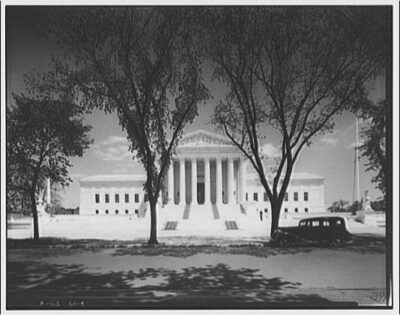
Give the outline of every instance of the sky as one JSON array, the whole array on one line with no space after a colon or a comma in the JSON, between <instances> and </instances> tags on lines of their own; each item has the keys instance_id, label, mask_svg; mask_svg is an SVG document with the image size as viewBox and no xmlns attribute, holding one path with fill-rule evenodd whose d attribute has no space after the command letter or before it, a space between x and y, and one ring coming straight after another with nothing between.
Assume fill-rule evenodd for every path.
<instances>
[{"instance_id":1,"label":"sky","mask_svg":"<svg viewBox=\"0 0 400 315\"><path fill-rule=\"evenodd\" d=\"M333 133L315 137L311 146L304 149L295 167L295 172L304 172L317 174L325 177L325 202L327 206L340 199L353 201L354 146L355 140L355 118L354 114L346 112L334 118L336 125ZM72 165L69 172L73 182L61 192L64 207L79 207L79 180L87 176L105 174L133 174L144 173L142 167L132 160L132 155L128 150L129 145L126 139L126 133L122 131L115 113L107 114L97 110L85 116L86 122L93 127L90 134L95 142L81 158L70 158ZM28 11L12 11L9 6L6 10L6 40L7 102L12 103L11 92L18 94L25 91L23 79L23 75L35 71L45 71L50 61L51 53L58 53L54 44L43 41L36 36L33 30L39 16ZM185 127L185 132L201 129L213 132L219 133L210 122L210 118L216 105L223 95L222 89L218 83L212 82L206 72L207 84L214 96L204 105L200 106L199 115L192 124ZM365 171L367 159L361 158L360 163L360 187L361 192L368 190L372 201L381 196L380 191L376 190L371 182L374 173ZM370 86L371 98L375 100L383 98L385 89L384 80L380 79ZM279 138L271 134L265 144L265 149L273 155L279 145Z\"/></svg>"}]
</instances>

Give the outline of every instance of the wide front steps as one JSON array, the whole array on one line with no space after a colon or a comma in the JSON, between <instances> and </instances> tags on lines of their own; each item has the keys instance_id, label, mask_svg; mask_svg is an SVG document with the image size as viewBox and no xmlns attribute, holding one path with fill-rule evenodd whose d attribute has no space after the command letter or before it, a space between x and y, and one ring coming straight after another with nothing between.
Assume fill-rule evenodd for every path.
<instances>
[{"instance_id":1,"label":"wide front steps","mask_svg":"<svg viewBox=\"0 0 400 315\"><path fill-rule=\"evenodd\" d=\"M220 217L217 209L213 209L214 205L208 204L204 204L206 205L186 205L185 208L182 219L184 220L199 221L218 220Z\"/></svg>"},{"instance_id":2,"label":"wide front steps","mask_svg":"<svg viewBox=\"0 0 400 315\"><path fill-rule=\"evenodd\" d=\"M183 209L180 207L170 207L165 213L165 217L163 221L163 230L168 231L184 231L190 234L209 234L214 232L216 233L229 230L239 230L241 225L240 220L245 214L241 212L240 205L223 205L207 204L205 205L186 205Z\"/></svg>"},{"instance_id":3,"label":"wide front steps","mask_svg":"<svg viewBox=\"0 0 400 315\"><path fill-rule=\"evenodd\" d=\"M205 220L198 222L187 220L181 220L179 221L171 221L165 222L163 230L168 231L176 231L183 232L188 235L216 235L221 232L227 231L231 231L240 230L240 223L236 221L211 220Z\"/></svg>"},{"instance_id":4,"label":"wide front steps","mask_svg":"<svg viewBox=\"0 0 400 315\"><path fill-rule=\"evenodd\" d=\"M246 215L241 212L240 205L228 205L224 204L220 205L213 204L209 204L197 205L186 205L183 211L182 218L184 220L204 221L213 220L220 220L224 221L228 220L234 221L239 219Z\"/></svg>"},{"instance_id":5,"label":"wide front steps","mask_svg":"<svg viewBox=\"0 0 400 315\"><path fill-rule=\"evenodd\" d=\"M223 221L219 220L205 220L197 221L197 222L193 220L179 220L177 226L177 230L186 232L189 234L209 234L211 235L216 232L225 230L226 229L225 224Z\"/></svg>"}]
</instances>

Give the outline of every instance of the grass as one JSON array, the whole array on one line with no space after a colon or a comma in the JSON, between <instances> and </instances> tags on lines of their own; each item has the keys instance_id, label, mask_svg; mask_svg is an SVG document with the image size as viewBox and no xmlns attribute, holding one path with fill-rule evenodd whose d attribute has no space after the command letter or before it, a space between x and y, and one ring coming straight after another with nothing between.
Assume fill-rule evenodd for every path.
<instances>
[{"instance_id":1,"label":"grass","mask_svg":"<svg viewBox=\"0 0 400 315\"><path fill-rule=\"evenodd\" d=\"M18 249L41 248L51 248L55 247L70 248L86 248L90 247L103 248L112 248L122 246L124 247L129 245L138 244L143 244L144 240L130 241L123 241L96 239L75 239L61 238L45 237L38 240L30 239L7 239L7 249Z\"/></svg>"},{"instance_id":2,"label":"grass","mask_svg":"<svg viewBox=\"0 0 400 315\"><path fill-rule=\"evenodd\" d=\"M368 234L356 236L354 242L345 246L338 248L332 248L316 244L300 244L287 248L281 248L272 242L268 242L258 238L242 239L203 237L175 237L161 238L159 246L147 246L147 239L139 239L131 241L92 239L43 238L36 241L32 239L24 239L20 240L10 239L7 240L7 250L15 252L35 249L43 254L47 253L49 254L55 250L58 252L74 250L94 251L106 249L115 249L113 255L119 256L130 255L143 255L152 256L161 255L165 256L186 257L201 253L214 254L234 254L264 257L282 254L308 253L317 250L353 251L351 252L383 254L386 250L386 243L385 238Z\"/></svg>"},{"instance_id":3,"label":"grass","mask_svg":"<svg viewBox=\"0 0 400 315\"><path fill-rule=\"evenodd\" d=\"M116 240L92 239L78 239L58 238L46 237L38 240L28 239L7 239L7 249L44 248L60 247L73 248L104 248L147 247L147 239L144 238L126 241ZM219 237L165 237L158 240L161 244L155 247L157 248L169 246L175 247L206 246L264 246L266 241L259 238L236 239Z\"/></svg>"}]
</instances>

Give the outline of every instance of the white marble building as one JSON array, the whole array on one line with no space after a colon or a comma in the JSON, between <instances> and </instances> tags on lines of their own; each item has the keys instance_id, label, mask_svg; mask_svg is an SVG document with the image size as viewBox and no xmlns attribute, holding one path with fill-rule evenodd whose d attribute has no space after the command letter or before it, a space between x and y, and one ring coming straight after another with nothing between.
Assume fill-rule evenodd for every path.
<instances>
[{"instance_id":1,"label":"white marble building","mask_svg":"<svg viewBox=\"0 0 400 315\"><path fill-rule=\"evenodd\" d=\"M142 187L146 177L145 175L98 175L80 179L80 214L92 214L96 215L105 214L115 214L119 215L135 213L141 215L145 211L146 205L146 197Z\"/></svg>"},{"instance_id":2,"label":"white marble building","mask_svg":"<svg viewBox=\"0 0 400 315\"><path fill-rule=\"evenodd\" d=\"M167 220L212 219L236 220L240 217L249 216L259 219L258 212L262 211L267 217L270 212L270 204L257 176L252 167L239 150L228 141L225 137L202 130L198 130L182 137L166 179L166 188L162 195L158 209L161 216ZM147 199L142 187L146 179L145 175L105 175L103 176L94 176L81 179L80 214L101 215L117 215L136 214L140 217L146 215ZM324 179L320 176L303 173L294 173L287 194L287 198L282 207L282 213L292 214L319 213L325 211L324 200Z\"/></svg>"}]
</instances>

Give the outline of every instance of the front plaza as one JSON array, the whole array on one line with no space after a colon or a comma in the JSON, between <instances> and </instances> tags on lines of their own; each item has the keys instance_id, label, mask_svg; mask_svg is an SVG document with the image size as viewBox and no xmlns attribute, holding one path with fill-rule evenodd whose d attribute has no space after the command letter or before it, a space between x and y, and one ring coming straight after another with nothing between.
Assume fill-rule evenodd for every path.
<instances>
[{"instance_id":1,"label":"front plaza","mask_svg":"<svg viewBox=\"0 0 400 315\"><path fill-rule=\"evenodd\" d=\"M177 229L183 228L192 229L196 226L196 222L202 222L206 221L209 228L214 225L224 228L227 221L233 222L232 228L243 228L256 222L268 220L270 216L270 205L263 187L260 183L257 175L243 154L225 137L202 130L185 134L180 141L167 176L164 189L157 208L160 225L168 229L168 222L176 222L175 226L170 224L170 228ZM149 206L143 188L146 175L100 175L92 176L81 179L80 202L80 215L129 215L139 218L149 217ZM325 213L323 177L306 173L294 173L282 207L282 216L306 216L310 214Z\"/></svg>"}]
</instances>

